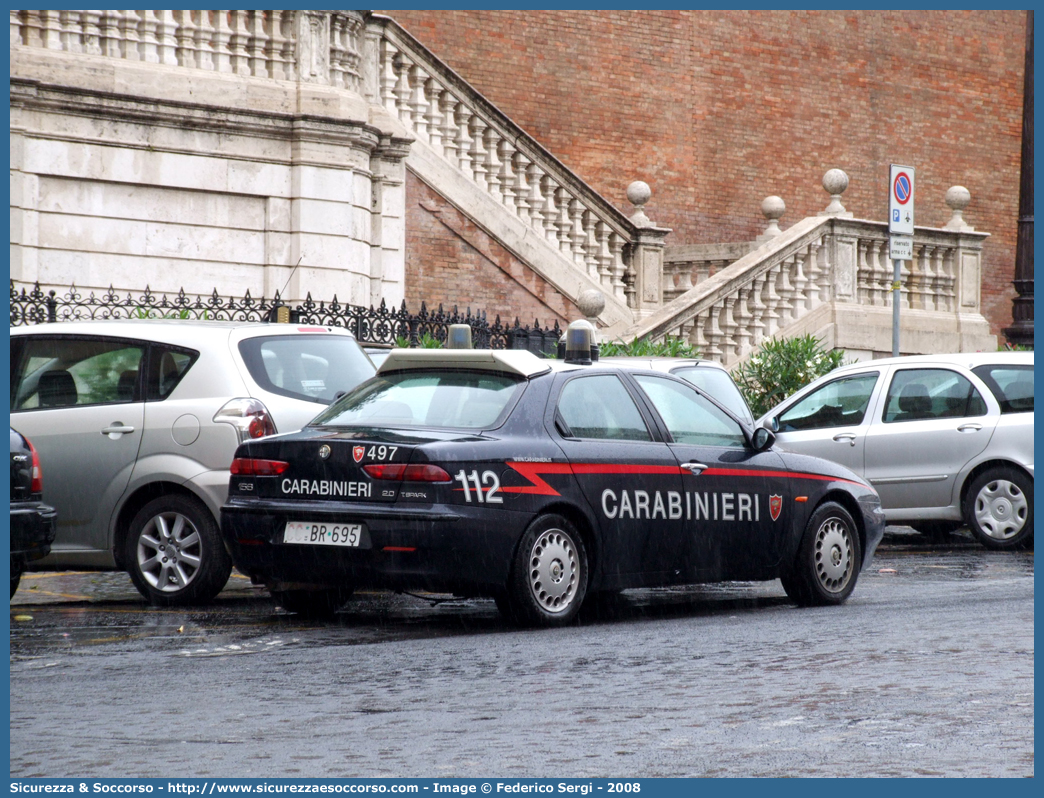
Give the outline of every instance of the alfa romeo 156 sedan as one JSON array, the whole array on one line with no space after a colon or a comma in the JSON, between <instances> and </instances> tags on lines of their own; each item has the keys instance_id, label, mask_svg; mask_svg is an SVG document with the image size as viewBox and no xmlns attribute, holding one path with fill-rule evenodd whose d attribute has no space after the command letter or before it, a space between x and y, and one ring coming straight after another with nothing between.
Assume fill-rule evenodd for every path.
<instances>
[{"instance_id":1,"label":"alfa romeo 156 sedan","mask_svg":"<svg viewBox=\"0 0 1044 798\"><path fill-rule=\"evenodd\" d=\"M833 462L774 450L771 430L751 429L689 382L667 373L636 367L545 360L518 350L393 350L374 377L337 401L299 432L243 443L235 453L227 503L222 507L222 532L238 569L266 587L284 609L315 616L331 614L360 586L424 590L494 598L502 613L519 625L562 625L574 620L586 596L638 587L732 580L781 580L788 595L801 606L839 604L847 599L884 533L878 494L861 478Z\"/></svg>"}]
</instances>

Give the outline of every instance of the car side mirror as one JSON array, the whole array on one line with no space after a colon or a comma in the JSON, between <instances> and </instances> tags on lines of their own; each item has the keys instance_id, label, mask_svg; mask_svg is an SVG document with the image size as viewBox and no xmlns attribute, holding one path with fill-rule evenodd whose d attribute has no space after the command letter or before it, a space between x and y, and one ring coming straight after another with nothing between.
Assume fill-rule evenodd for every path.
<instances>
[{"instance_id":1,"label":"car side mirror","mask_svg":"<svg viewBox=\"0 0 1044 798\"><path fill-rule=\"evenodd\" d=\"M773 416L768 422L772 431L778 433L780 426L780 421L779 416Z\"/></svg>"},{"instance_id":2,"label":"car side mirror","mask_svg":"<svg viewBox=\"0 0 1044 798\"><path fill-rule=\"evenodd\" d=\"M753 431L752 440L752 444L754 449L759 452L767 450L772 446L776 439L774 432L764 427L759 427Z\"/></svg>"}]
</instances>

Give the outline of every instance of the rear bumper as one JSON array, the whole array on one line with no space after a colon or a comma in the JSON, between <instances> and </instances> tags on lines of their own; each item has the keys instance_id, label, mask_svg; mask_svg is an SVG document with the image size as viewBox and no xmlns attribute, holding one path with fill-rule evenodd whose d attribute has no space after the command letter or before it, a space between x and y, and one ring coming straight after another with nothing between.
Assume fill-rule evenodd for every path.
<instances>
[{"instance_id":1,"label":"rear bumper","mask_svg":"<svg viewBox=\"0 0 1044 798\"><path fill-rule=\"evenodd\" d=\"M36 502L12 503L10 514L10 526L11 530L10 545L11 557L25 563L41 559L48 554L57 530L57 512L52 506Z\"/></svg>"},{"instance_id":2,"label":"rear bumper","mask_svg":"<svg viewBox=\"0 0 1044 798\"><path fill-rule=\"evenodd\" d=\"M238 570L272 589L313 588L344 586L427 590L472 595L491 595L506 586L516 545L532 515L527 513L446 506L406 507L366 505L355 503L247 501L230 500L221 509L221 532ZM336 524L363 523L366 531L362 547L286 544L282 537L288 520Z\"/></svg>"}]
</instances>

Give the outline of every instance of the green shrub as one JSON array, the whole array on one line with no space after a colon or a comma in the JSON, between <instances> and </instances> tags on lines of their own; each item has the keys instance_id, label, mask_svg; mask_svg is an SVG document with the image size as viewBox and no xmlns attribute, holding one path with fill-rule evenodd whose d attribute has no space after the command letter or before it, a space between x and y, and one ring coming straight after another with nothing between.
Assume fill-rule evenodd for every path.
<instances>
[{"instance_id":1,"label":"green shrub","mask_svg":"<svg viewBox=\"0 0 1044 798\"><path fill-rule=\"evenodd\" d=\"M135 309L136 315L132 318L143 319L168 319L195 320L189 310L184 308L178 311L172 311L165 313L161 313L159 309L137 306ZM197 318L205 320L210 320L210 315L209 311L203 311L202 315Z\"/></svg>"},{"instance_id":2,"label":"green shrub","mask_svg":"<svg viewBox=\"0 0 1044 798\"><path fill-rule=\"evenodd\" d=\"M428 333L424 333L418 340L418 348L433 349L438 349L443 348L443 342L437 338ZM410 348L410 342L408 338L404 336L397 336L395 339L395 346L399 348Z\"/></svg>"},{"instance_id":3,"label":"green shrub","mask_svg":"<svg viewBox=\"0 0 1044 798\"><path fill-rule=\"evenodd\" d=\"M816 337L811 334L787 339L769 339L745 362L734 369L732 375L749 405L756 419L791 394L821 376L844 364L842 350L825 351Z\"/></svg>"},{"instance_id":4,"label":"green shrub","mask_svg":"<svg viewBox=\"0 0 1044 798\"><path fill-rule=\"evenodd\" d=\"M618 341L603 341L600 346L599 357L625 356L642 357L666 357L699 358L699 350L680 337L667 336L661 341L652 341L647 337L641 339L635 338L629 343Z\"/></svg>"}]
</instances>

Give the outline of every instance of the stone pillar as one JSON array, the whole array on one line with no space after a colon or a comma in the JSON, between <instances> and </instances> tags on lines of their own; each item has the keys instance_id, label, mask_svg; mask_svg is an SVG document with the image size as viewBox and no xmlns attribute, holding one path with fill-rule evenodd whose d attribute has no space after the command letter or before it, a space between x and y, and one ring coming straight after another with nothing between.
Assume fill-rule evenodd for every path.
<instances>
[{"instance_id":1,"label":"stone pillar","mask_svg":"<svg viewBox=\"0 0 1044 798\"><path fill-rule=\"evenodd\" d=\"M405 297L405 159L409 152L409 140L384 135L370 158L371 183L370 188L370 243L369 304L377 306L383 298L391 307L396 307Z\"/></svg>"},{"instance_id":2,"label":"stone pillar","mask_svg":"<svg viewBox=\"0 0 1044 798\"><path fill-rule=\"evenodd\" d=\"M370 12L363 12L365 16L365 23L361 40L361 57L360 62L361 84L361 91L364 97L373 105L380 105L380 45L383 32L383 24L370 19Z\"/></svg>"},{"instance_id":3,"label":"stone pillar","mask_svg":"<svg viewBox=\"0 0 1044 798\"><path fill-rule=\"evenodd\" d=\"M635 181L628 186L627 197L636 209L630 220L638 229L630 244L630 272L633 277L634 305L635 315L640 318L651 314L663 304L664 255L665 239L670 229L656 227L644 212L644 206L651 196L649 185L641 181Z\"/></svg>"},{"instance_id":4,"label":"stone pillar","mask_svg":"<svg viewBox=\"0 0 1044 798\"><path fill-rule=\"evenodd\" d=\"M983 237L979 236L974 237L962 235L958 238L955 254L955 289L958 314L980 313L981 264Z\"/></svg>"},{"instance_id":5,"label":"stone pillar","mask_svg":"<svg viewBox=\"0 0 1044 798\"><path fill-rule=\"evenodd\" d=\"M316 83L326 85L330 83L329 66L330 40L330 13L322 11L300 10L296 12L295 28L297 43L297 70L298 80L305 83Z\"/></svg>"}]
</instances>

